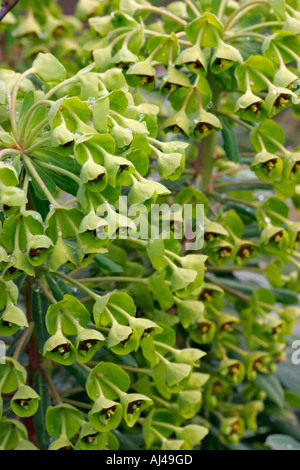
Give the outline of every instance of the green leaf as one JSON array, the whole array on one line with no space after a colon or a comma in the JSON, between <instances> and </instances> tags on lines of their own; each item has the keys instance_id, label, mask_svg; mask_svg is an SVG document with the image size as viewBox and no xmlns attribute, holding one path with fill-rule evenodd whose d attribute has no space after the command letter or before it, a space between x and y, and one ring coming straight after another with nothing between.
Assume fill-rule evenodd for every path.
<instances>
[{"instance_id":1,"label":"green leaf","mask_svg":"<svg viewBox=\"0 0 300 470\"><path fill-rule=\"evenodd\" d=\"M222 129L221 131L224 143L224 149L229 160L234 162L237 163L240 161L240 155L239 148L235 132L229 121L226 117L222 116L218 116L222 124Z\"/></svg>"},{"instance_id":2,"label":"green leaf","mask_svg":"<svg viewBox=\"0 0 300 470\"><path fill-rule=\"evenodd\" d=\"M275 403L280 407L284 407L284 392L282 387L278 379L273 375L266 375L258 374L254 382L258 388L262 390L266 393L268 398Z\"/></svg>"},{"instance_id":3,"label":"green leaf","mask_svg":"<svg viewBox=\"0 0 300 470\"><path fill-rule=\"evenodd\" d=\"M290 436L289 436L282 434L273 434L269 436L268 436L266 440L265 444L271 447L272 450L300 450L300 442L295 440Z\"/></svg>"},{"instance_id":4,"label":"green leaf","mask_svg":"<svg viewBox=\"0 0 300 470\"><path fill-rule=\"evenodd\" d=\"M43 293L39 290L33 290L32 295L32 313L34 322L39 345L39 350L42 355L43 350L43 346L46 340L48 339L49 335L46 329L45 322L45 318L46 312L49 306L49 302Z\"/></svg>"},{"instance_id":5,"label":"green leaf","mask_svg":"<svg viewBox=\"0 0 300 470\"><path fill-rule=\"evenodd\" d=\"M37 434L38 447L42 450L47 450L49 446L50 442L50 437L46 429L46 425L45 418L47 409L51 404L48 385L45 380L41 372L37 371L34 378L34 388L41 398L38 410L34 416L34 424Z\"/></svg>"}]
</instances>

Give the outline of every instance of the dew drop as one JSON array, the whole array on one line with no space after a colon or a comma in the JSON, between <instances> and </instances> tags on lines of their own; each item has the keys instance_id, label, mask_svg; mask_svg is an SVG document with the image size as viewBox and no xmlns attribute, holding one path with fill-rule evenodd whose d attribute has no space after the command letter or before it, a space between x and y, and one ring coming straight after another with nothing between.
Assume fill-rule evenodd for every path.
<instances>
[{"instance_id":1,"label":"dew drop","mask_svg":"<svg viewBox=\"0 0 300 470\"><path fill-rule=\"evenodd\" d=\"M28 181L32 181L32 177L30 175L28 178Z\"/></svg>"}]
</instances>

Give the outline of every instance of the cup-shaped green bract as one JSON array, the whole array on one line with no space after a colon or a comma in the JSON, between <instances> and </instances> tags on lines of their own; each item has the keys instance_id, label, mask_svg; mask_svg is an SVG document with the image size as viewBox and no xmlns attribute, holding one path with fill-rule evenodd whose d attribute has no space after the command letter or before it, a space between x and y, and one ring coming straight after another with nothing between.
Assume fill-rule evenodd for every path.
<instances>
[{"instance_id":1,"label":"cup-shaped green bract","mask_svg":"<svg viewBox=\"0 0 300 470\"><path fill-rule=\"evenodd\" d=\"M126 128L117 123L114 119L110 118L110 134L114 138L116 145L116 147L122 151L124 151L128 149L133 140L133 133L130 128Z\"/></svg>"},{"instance_id":2,"label":"cup-shaped green bract","mask_svg":"<svg viewBox=\"0 0 300 470\"><path fill-rule=\"evenodd\" d=\"M12 280L24 274L30 276L34 276L35 271L33 266L29 261L27 256L23 253L20 250L14 251L10 259L10 262L5 266L3 274L3 279L6 281Z\"/></svg>"},{"instance_id":3,"label":"cup-shaped green bract","mask_svg":"<svg viewBox=\"0 0 300 470\"><path fill-rule=\"evenodd\" d=\"M156 80L156 73L154 69L151 64L151 60L147 59L146 60L138 62L134 64L129 67L126 73L126 79L129 85L136 87L137 86L149 91L153 90L155 88Z\"/></svg>"},{"instance_id":4,"label":"cup-shaped green bract","mask_svg":"<svg viewBox=\"0 0 300 470\"><path fill-rule=\"evenodd\" d=\"M201 139L208 136L212 131L218 131L222 129L222 125L219 119L213 114L206 111L202 108L199 113L199 114L194 120L193 128L192 133L193 138L197 139Z\"/></svg>"},{"instance_id":5,"label":"cup-shaped green bract","mask_svg":"<svg viewBox=\"0 0 300 470\"><path fill-rule=\"evenodd\" d=\"M165 153L157 151L157 163L159 174L162 177L160 178L169 179L172 181L178 179L181 175L184 168L185 159L183 154L177 153Z\"/></svg>"},{"instance_id":6,"label":"cup-shaped green bract","mask_svg":"<svg viewBox=\"0 0 300 470\"><path fill-rule=\"evenodd\" d=\"M138 62L138 57L130 51L126 45L124 45L112 56L111 61L111 63L115 66L116 66L124 70L128 70L129 66L133 64L137 62Z\"/></svg>"},{"instance_id":7,"label":"cup-shaped green bract","mask_svg":"<svg viewBox=\"0 0 300 470\"><path fill-rule=\"evenodd\" d=\"M81 169L80 176L82 182L86 187L89 191L96 192L101 192L107 185L108 181L108 177L106 169L103 166L96 163L91 159L89 159L83 164Z\"/></svg>"},{"instance_id":8,"label":"cup-shaped green bract","mask_svg":"<svg viewBox=\"0 0 300 470\"><path fill-rule=\"evenodd\" d=\"M77 261L72 249L67 245L63 238L59 236L54 247L50 252L47 259L47 266L50 272L55 272L61 267L65 267L69 269L76 269L77 265Z\"/></svg>"},{"instance_id":9,"label":"cup-shaped green bract","mask_svg":"<svg viewBox=\"0 0 300 470\"><path fill-rule=\"evenodd\" d=\"M270 366L272 362L272 358L267 352L263 351L255 351L248 353L245 357L246 376L249 381L255 380L258 372L266 374L270 373Z\"/></svg>"},{"instance_id":10,"label":"cup-shaped green bract","mask_svg":"<svg viewBox=\"0 0 300 470\"><path fill-rule=\"evenodd\" d=\"M246 426L248 430L256 431L258 427L257 422L257 415L263 411L264 407L264 401L255 400L248 403L244 404L240 412L241 417L244 421Z\"/></svg>"},{"instance_id":11,"label":"cup-shaped green bract","mask_svg":"<svg viewBox=\"0 0 300 470\"><path fill-rule=\"evenodd\" d=\"M288 153L285 158L284 162L283 171L283 182L293 183L295 184L299 184L300 180L300 153L298 152L294 152L292 153Z\"/></svg>"},{"instance_id":12,"label":"cup-shaped green bract","mask_svg":"<svg viewBox=\"0 0 300 470\"><path fill-rule=\"evenodd\" d=\"M163 131L166 133L182 134L184 137L188 137L190 135L191 129L191 124L190 120L184 110L183 109L172 115L168 118L167 118L163 124Z\"/></svg>"},{"instance_id":13,"label":"cup-shaped green bract","mask_svg":"<svg viewBox=\"0 0 300 470\"><path fill-rule=\"evenodd\" d=\"M177 306L177 310L179 315L180 321L184 328L188 328L191 324L198 320L204 311L204 307L203 303L196 300L192 300L176 298L175 301Z\"/></svg>"},{"instance_id":14,"label":"cup-shaped green bract","mask_svg":"<svg viewBox=\"0 0 300 470\"><path fill-rule=\"evenodd\" d=\"M49 237L45 235L31 235L27 241L27 254L29 262L34 266L39 266L43 264L46 260L50 251L53 247L53 243Z\"/></svg>"},{"instance_id":15,"label":"cup-shaped green bract","mask_svg":"<svg viewBox=\"0 0 300 470\"><path fill-rule=\"evenodd\" d=\"M180 297L184 297L191 293L198 287L197 282L197 272L193 269L182 268L174 265L172 268L171 283L171 287L173 291L176 295Z\"/></svg>"},{"instance_id":16,"label":"cup-shaped green bract","mask_svg":"<svg viewBox=\"0 0 300 470\"><path fill-rule=\"evenodd\" d=\"M246 121L253 122L259 122L266 118L268 114L267 107L263 99L256 95L250 90L247 90L246 93L239 97L235 105L235 113L242 119Z\"/></svg>"},{"instance_id":17,"label":"cup-shaped green bract","mask_svg":"<svg viewBox=\"0 0 300 470\"><path fill-rule=\"evenodd\" d=\"M138 332L134 329L128 326L119 324L118 322L114 322L109 332L108 338L108 342L107 346L116 354L125 355L137 350L139 343L139 339Z\"/></svg>"},{"instance_id":18,"label":"cup-shaped green bract","mask_svg":"<svg viewBox=\"0 0 300 470\"><path fill-rule=\"evenodd\" d=\"M5 363L0 363L0 375L1 389L1 393L10 393L15 391L22 383L25 384L27 374L25 368L14 359L9 357L5 357Z\"/></svg>"},{"instance_id":19,"label":"cup-shaped green bract","mask_svg":"<svg viewBox=\"0 0 300 470\"><path fill-rule=\"evenodd\" d=\"M76 435L80 428L83 421L84 421L82 413L77 409L73 406L68 404L61 404L54 406L49 406L47 409L45 419L46 428L48 432L54 439L58 439L62 437L69 439Z\"/></svg>"},{"instance_id":20,"label":"cup-shaped green bract","mask_svg":"<svg viewBox=\"0 0 300 470\"><path fill-rule=\"evenodd\" d=\"M159 183L155 181L151 181L144 178L140 177L138 181L135 177L129 193L129 201L131 205L136 204L142 204L146 206L149 211L152 204L155 204L157 197L162 195L166 195L170 193L170 192L166 187Z\"/></svg>"},{"instance_id":21,"label":"cup-shaped green bract","mask_svg":"<svg viewBox=\"0 0 300 470\"><path fill-rule=\"evenodd\" d=\"M21 422L13 419L9 419L5 417L2 417L0 423L0 442L4 444L2 444L1 449L6 450L13 450L17 446L19 442L28 439L27 431L25 425Z\"/></svg>"},{"instance_id":22,"label":"cup-shaped green bract","mask_svg":"<svg viewBox=\"0 0 300 470\"><path fill-rule=\"evenodd\" d=\"M290 246L292 250L298 249L300 244L300 223L298 222L294 222L296 223L291 223L289 227L288 226L288 230L290 241Z\"/></svg>"},{"instance_id":23,"label":"cup-shaped green bract","mask_svg":"<svg viewBox=\"0 0 300 470\"><path fill-rule=\"evenodd\" d=\"M210 242L217 238L221 238L222 239L226 238L229 234L225 227L221 224L217 222L208 220L207 218L205 221L204 240L205 245Z\"/></svg>"},{"instance_id":24,"label":"cup-shaped green bract","mask_svg":"<svg viewBox=\"0 0 300 470\"><path fill-rule=\"evenodd\" d=\"M123 157L110 155L107 154L105 157L104 164L108 174L108 179L109 183L112 187L116 187L118 185L123 185L125 178L132 174L134 174L135 170L135 166L128 160ZM131 131L127 129L127 131L132 135Z\"/></svg>"},{"instance_id":25,"label":"cup-shaped green bract","mask_svg":"<svg viewBox=\"0 0 300 470\"><path fill-rule=\"evenodd\" d=\"M21 309L14 305L10 302L7 306L0 318L0 335L9 336L15 333L22 327L28 327L28 322L25 313Z\"/></svg>"},{"instance_id":26,"label":"cup-shaped green bract","mask_svg":"<svg viewBox=\"0 0 300 470\"><path fill-rule=\"evenodd\" d=\"M0 269L2 269L6 263L8 263L10 258L7 252L4 247L1 246L0 249Z\"/></svg>"},{"instance_id":27,"label":"cup-shaped green bract","mask_svg":"<svg viewBox=\"0 0 300 470\"><path fill-rule=\"evenodd\" d=\"M194 46L188 47L181 52L175 61L175 65L180 66L184 66L188 68L192 72L198 75L206 76L207 72L207 60L200 47L196 43Z\"/></svg>"},{"instance_id":28,"label":"cup-shaped green bract","mask_svg":"<svg viewBox=\"0 0 300 470\"><path fill-rule=\"evenodd\" d=\"M269 115L271 117L279 113L281 110L286 108L292 104L292 100L296 97L295 93L288 88L281 87L277 87L273 84L269 89L268 93L265 99L265 102L267 106Z\"/></svg>"},{"instance_id":29,"label":"cup-shaped green bract","mask_svg":"<svg viewBox=\"0 0 300 470\"><path fill-rule=\"evenodd\" d=\"M45 342L43 350L43 355L48 358L60 364L65 365L70 365L74 363L76 359L76 351L74 346L71 341L66 338L59 330Z\"/></svg>"},{"instance_id":30,"label":"cup-shaped green bract","mask_svg":"<svg viewBox=\"0 0 300 470\"><path fill-rule=\"evenodd\" d=\"M234 65L243 62L243 59L238 49L233 46L222 41L220 41L218 45L214 51L211 59L210 66L212 73L216 74L220 74Z\"/></svg>"},{"instance_id":31,"label":"cup-shaped green bract","mask_svg":"<svg viewBox=\"0 0 300 470\"><path fill-rule=\"evenodd\" d=\"M15 168L10 164L4 163L2 160L0 163L0 180L3 185L8 186L14 186L18 185L19 181L17 172Z\"/></svg>"},{"instance_id":32,"label":"cup-shaped green bract","mask_svg":"<svg viewBox=\"0 0 300 470\"><path fill-rule=\"evenodd\" d=\"M235 417L231 417L222 419L219 432L221 433L219 435L221 442L226 443L237 444L242 437L244 433L245 428L245 424L243 420L239 416Z\"/></svg>"},{"instance_id":33,"label":"cup-shaped green bract","mask_svg":"<svg viewBox=\"0 0 300 470\"><path fill-rule=\"evenodd\" d=\"M279 255L284 257L289 247L289 237L288 232L284 229L278 226L274 226L270 223L268 223L262 231L260 237L260 245L266 252Z\"/></svg>"},{"instance_id":34,"label":"cup-shaped green bract","mask_svg":"<svg viewBox=\"0 0 300 470\"><path fill-rule=\"evenodd\" d=\"M245 374L245 368L244 364L240 361L232 359L226 358L224 358L221 362L218 369L218 373L222 376L229 380L231 383L236 384L242 382L244 378Z\"/></svg>"},{"instance_id":35,"label":"cup-shaped green bract","mask_svg":"<svg viewBox=\"0 0 300 470\"><path fill-rule=\"evenodd\" d=\"M282 64L280 66L275 73L273 82L275 86L291 89L289 90L296 91L299 87L299 77L285 66L286 65Z\"/></svg>"},{"instance_id":36,"label":"cup-shaped green bract","mask_svg":"<svg viewBox=\"0 0 300 470\"><path fill-rule=\"evenodd\" d=\"M51 145L54 147L70 147L73 143L75 141L75 137L73 133L69 130L65 124L66 123L62 123L54 128L51 134L50 141Z\"/></svg>"},{"instance_id":37,"label":"cup-shaped green bract","mask_svg":"<svg viewBox=\"0 0 300 470\"><path fill-rule=\"evenodd\" d=\"M233 332L235 324L239 322L240 321L238 317L234 315L226 313L222 313L222 314L218 316L216 325L217 327L218 334L224 335Z\"/></svg>"},{"instance_id":38,"label":"cup-shaped green bract","mask_svg":"<svg viewBox=\"0 0 300 470\"><path fill-rule=\"evenodd\" d=\"M265 181L274 181L280 177L282 173L283 167L283 163L281 158L276 155L269 152L265 149L264 149L256 155L250 167L252 171L256 174L257 177Z\"/></svg>"},{"instance_id":39,"label":"cup-shaped green bract","mask_svg":"<svg viewBox=\"0 0 300 470\"><path fill-rule=\"evenodd\" d=\"M191 447L188 443L188 442L182 439L164 439L162 442L161 447L160 449L164 451L167 450L167 451L178 450L189 450L192 448Z\"/></svg>"},{"instance_id":40,"label":"cup-shaped green bract","mask_svg":"<svg viewBox=\"0 0 300 470\"><path fill-rule=\"evenodd\" d=\"M206 353L196 348L185 348L183 349L179 349L174 352L174 357L176 361L176 362L189 364L193 366L199 367L200 365L200 360L204 355L205 357Z\"/></svg>"},{"instance_id":41,"label":"cup-shaped green bract","mask_svg":"<svg viewBox=\"0 0 300 470\"><path fill-rule=\"evenodd\" d=\"M33 71L42 81L48 85L52 86L60 83L65 80L66 76L66 71L64 67L58 60L58 59L49 53L44 54L40 52L32 64Z\"/></svg>"},{"instance_id":42,"label":"cup-shaped green bract","mask_svg":"<svg viewBox=\"0 0 300 470\"><path fill-rule=\"evenodd\" d=\"M204 437L208 434L209 430L208 428L200 425L194 424L190 424L177 429L179 430L175 432L178 439L185 439L192 447L196 445L196 444L200 444Z\"/></svg>"},{"instance_id":43,"label":"cup-shaped green bract","mask_svg":"<svg viewBox=\"0 0 300 470\"><path fill-rule=\"evenodd\" d=\"M77 336L75 345L77 353L77 358L79 361L84 363L89 361L93 356L99 348L100 348L105 344L106 340L104 336L99 331L90 329L80 329L80 330Z\"/></svg>"},{"instance_id":44,"label":"cup-shaped green bract","mask_svg":"<svg viewBox=\"0 0 300 470\"><path fill-rule=\"evenodd\" d=\"M94 212L90 212L83 218L79 227L78 231L80 240L88 246L97 248L102 246L106 244L107 242L108 228L108 224L106 220L97 216Z\"/></svg>"},{"instance_id":45,"label":"cup-shaped green bract","mask_svg":"<svg viewBox=\"0 0 300 470\"><path fill-rule=\"evenodd\" d=\"M26 205L28 201L27 197L24 191L17 187L11 186L3 186L0 190L0 195L1 209L5 217L9 217L16 213L21 207Z\"/></svg>"},{"instance_id":46,"label":"cup-shaped green bract","mask_svg":"<svg viewBox=\"0 0 300 470\"><path fill-rule=\"evenodd\" d=\"M236 243L235 248L234 265L239 266L243 265L246 261L255 257L259 254L258 246L254 243L250 241L244 240L240 240L240 241Z\"/></svg>"},{"instance_id":47,"label":"cup-shaped green bract","mask_svg":"<svg viewBox=\"0 0 300 470\"><path fill-rule=\"evenodd\" d=\"M210 320L206 319L203 315L198 321L191 325L189 329L189 333L193 341L197 343L198 344L204 344L208 343L212 341L215 335L216 331L216 324Z\"/></svg>"},{"instance_id":48,"label":"cup-shaped green bract","mask_svg":"<svg viewBox=\"0 0 300 470\"><path fill-rule=\"evenodd\" d=\"M31 387L21 384L11 400L10 405L12 410L17 416L24 417L28 417L34 415L38 409L40 397Z\"/></svg>"},{"instance_id":49,"label":"cup-shaped green bract","mask_svg":"<svg viewBox=\"0 0 300 470\"><path fill-rule=\"evenodd\" d=\"M91 424L87 422L88 423L84 423L80 431L78 442L79 446L81 450L100 450L105 449L106 444L107 440L107 435L105 432L101 432L94 428Z\"/></svg>"},{"instance_id":50,"label":"cup-shaped green bract","mask_svg":"<svg viewBox=\"0 0 300 470\"><path fill-rule=\"evenodd\" d=\"M206 249L205 252L208 256L208 259L211 264L218 266L222 266L227 264L233 259L234 253L234 246L230 243L225 240L217 239L213 240Z\"/></svg>"},{"instance_id":51,"label":"cup-shaped green bract","mask_svg":"<svg viewBox=\"0 0 300 470\"><path fill-rule=\"evenodd\" d=\"M90 422L96 430L103 432L109 431L118 427L122 419L123 413L122 405L118 402L108 399L104 397L99 397L95 402L91 410L88 415Z\"/></svg>"},{"instance_id":52,"label":"cup-shaped green bract","mask_svg":"<svg viewBox=\"0 0 300 470\"><path fill-rule=\"evenodd\" d=\"M19 38L21 37L25 37L27 36L33 39L33 38L37 38L41 36L42 32L42 31L41 27L39 23L35 18L32 13L29 13L24 20L25 21L20 22L16 28L14 30L14 35Z\"/></svg>"},{"instance_id":53,"label":"cup-shaped green bract","mask_svg":"<svg viewBox=\"0 0 300 470\"><path fill-rule=\"evenodd\" d=\"M59 438L53 441L52 442L49 447L48 450L51 451L55 451L60 450L64 451L75 450L75 448L71 441L65 437L59 437Z\"/></svg>"},{"instance_id":54,"label":"cup-shaped green bract","mask_svg":"<svg viewBox=\"0 0 300 470\"><path fill-rule=\"evenodd\" d=\"M139 418L141 413L146 409L153 404L153 401L148 397L144 395L137 393L132 393L128 394L122 394L121 399L121 404L123 408L123 416L126 423L129 428L133 427L136 422Z\"/></svg>"},{"instance_id":55,"label":"cup-shaped green bract","mask_svg":"<svg viewBox=\"0 0 300 470\"><path fill-rule=\"evenodd\" d=\"M189 364L173 362L169 361L165 359L165 360L158 364L155 369L158 379L161 374L160 380L164 380L165 385L167 386L170 391L175 392L183 389L185 385L187 385L190 376L192 371L192 366ZM160 374L158 373L160 370Z\"/></svg>"},{"instance_id":56,"label":"cup-shaped green bract","mask_svg":"<svg viewBox=\"0 0 300 470\"><path fill-rule=\"evenodd\" d=\"M166 95L173 92L182 87L190 87L190 82L186 74L177 69L173 66L168 66L166 73L162 78L160 89L160 93L163 95Z\"/></svg>"},{"instance_id":57,"label":"cup-shaped green bract","mask_svg":"<svg viewBox=\"0 0 300 470\"><path fill-rule=\"evenodd\" d=\"M65 293L63 300L50 305L47 311L45 320L47 329L49 334L53 335L60 330L61 330L64 335L76 335L78 330L77 325L84 328L88 325L90 318L90 314L86 307L75 297Z\"/></svg>"}]
</instances>

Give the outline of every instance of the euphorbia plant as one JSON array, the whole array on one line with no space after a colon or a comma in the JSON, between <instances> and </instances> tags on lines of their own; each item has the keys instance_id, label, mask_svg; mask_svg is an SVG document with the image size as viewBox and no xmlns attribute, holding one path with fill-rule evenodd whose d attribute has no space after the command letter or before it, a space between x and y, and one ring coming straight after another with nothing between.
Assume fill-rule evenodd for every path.
<instances>
[{"instance_id":1,"label":"euphorbia plant","mask_svg":"<svg viewBox=\"0 0 300 470\"><path fill-rule=\"evenodd\" d=\"M137 449L252 448L265 443L272 448L271 435L283 419L295 422L299 406L298 383L288 382L282 361L289 359L286 351L298 316L300 224L289 214L299 209L299 151L285 144L285 133L278 118L286 109L298 114L300 26L297 1L204 2L189 0L168 3L165 9L143 0L77 1L76 17L66 18L50 0L38 11L34 1L19 2L26 15L3 24L4 35L29 50L21 64L0 69L0 163L1 243L0 335L6 345L6 358L0 362L1 419L0 424L1 449L93 450L127 448ZM153 237L152 207L160 202L164 209L158 218L163 228ZM185 230L190 224L200 229L204 243L191 244ZM43 44L42 52L32 47L45 29L53 41ZM69 45L75 61L64 59L60 44ZM80 31L80 20L89 22L90 30ZM77 35L76 47L67 43ZM204 210L199 221L198 205ZM188 204L191 213L186 224Z\"/></svg>"}]
</instances>

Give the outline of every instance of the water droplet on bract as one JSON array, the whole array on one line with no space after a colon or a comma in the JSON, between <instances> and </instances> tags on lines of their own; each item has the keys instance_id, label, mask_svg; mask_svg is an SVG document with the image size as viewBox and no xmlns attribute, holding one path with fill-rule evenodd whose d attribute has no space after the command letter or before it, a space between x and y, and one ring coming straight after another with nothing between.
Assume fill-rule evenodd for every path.
<instances>
[{"instance_id":1,"label":"water droplet on bract","mask_svg":"<svg viewBox=\"0 0 300 470\"><path fill-rule=\"evenodd\" d=\"M75 292L73 293L77 292L78 288L77 287L73 287L71 290L73 291L71 292ZM78 318L77 321L79 321Z\"/></svg>"},{"instance_id":2,"label":"water droplet on bract","mask_svg":"<svg viewBox=\"0 0 300 470\"><path fill-rule=\"evenodd\" d=\"M49 207L50 211L51 210L54 208L54 204L50 204Z\"/></svg>"},{"instance_id":3,"label":"water droplet on bract","mask_svg":"<svg viewBox=\"0 0 300 470\"><path fill-rule=\"evenodd\" d=\"M132 133L133 133L132 129L130 128L126 128L126 130L127 130Z\"/></svg>"},{"instance_id":4,"label":"water droplet on bract","mask_svg":"<svg viewBox=\"0 0 300 470\"><path fill-rule=\"evenodd\" d=\"M177 146L176 144L174 147L174 150L178 150L179 148L178 144Z\"/></svg>"},{"instance_id":5,"label":"water droplet on bract","mask_svg":"<svg viewBox=\"0 0 300 470\"><path fill-rule=\"evenodd\" d=\"M263 199L264 201L265 196L261 194L262 195L258 195L258 200L262 201Z\"/></svg>"},{"instance_id":6,"label":"water droplet on bract","mask_svg":"<svg viewBox=\"0 0 300 470\"><path fill-rule=\"evenodd\" d=\"M28 178L29 183L30 182L32 181L32 177L30 175Z\"/></svg>"},{"instance_id":7,"label":"water droplet on bract","mask_svg":"<svg viewBox=\"0 0 300 470\"><path fill-rule=\"evenodd\" d=\"M255 85L254 84L253 80L251 80L250 83L251 86Z\"/></svg>"},{"instance_id":8,"label":"water droplet on bract","mask_svg":"<svg viewBox=\"0 0 300 470\"><path fill-rule=\"evenodd\" d=\"M250 41L248 40L252 39L250 37L246 37L246 40Z\"/></svg>"},{"instance_id":9,"label":"water droplet on bract","mask_svg":"<svg viewBox=\"0 0 300 470\"><path fill-rule=\"evenodd\" d=\"M264 219L266 223L270 223L271 221L272 220L268 217L265 217Z\"/></svg>"},{"instance_id":10,"label":"water droplet on bract","mask_svg":"<svg viewBox=\"0 0 300 470\"><path fill-rule=\"evenodd\" d=\"M59 230L58 232L58 236L61 237L62 235L62 231Z\"/></svg>"},{"instance_id":11,"label":"water droplet on bract","mask_svg":"<svg viewBox=\"0 0 300 470\"><path fill-rule=\"evenodd\" d=\"M6 158L4 161L5 165L9 165L8 166L12 165L12 159L10 158Z\"/></svg>"}]
</instances>

